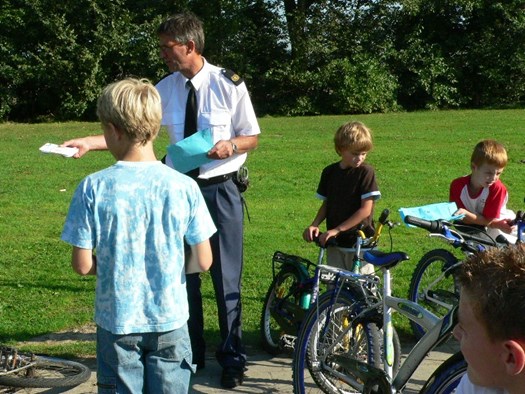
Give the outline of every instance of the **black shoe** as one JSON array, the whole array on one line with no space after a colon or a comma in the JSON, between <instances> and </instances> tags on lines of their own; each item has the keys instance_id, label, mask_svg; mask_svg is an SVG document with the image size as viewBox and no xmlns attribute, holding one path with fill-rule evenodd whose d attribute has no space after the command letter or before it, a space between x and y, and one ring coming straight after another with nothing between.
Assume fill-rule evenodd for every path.
<instances>
[{"instance_id":1,"label":"black shoe","mask_svg":"<svg viewBox=\"0 0 525 394\"><path fill-rule=\"evenodd\" d=\"M222 372L221 381L221 386L225 388L233 388L237 386L242 385L244 377L244 369L237 367L225 367Z\"/></svg>"}]
</instances>

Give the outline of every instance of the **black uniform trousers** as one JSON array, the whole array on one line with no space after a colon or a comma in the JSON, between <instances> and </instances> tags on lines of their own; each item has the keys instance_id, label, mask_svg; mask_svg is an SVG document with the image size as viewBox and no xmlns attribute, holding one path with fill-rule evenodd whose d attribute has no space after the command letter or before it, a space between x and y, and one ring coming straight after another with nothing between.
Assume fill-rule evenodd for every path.
<instances>
[{"instance_id":1,"label":"black uniform trousers","mask_svg":"<svg viewBox=\"0 0 525 394\"><path fill-rule=\"evenodd\" d=\"M241 201L241 197L236 185L230 179L224 182L210 185L201 185L201 190L208 208L218 231L210 239L212 249L213 261L210 271L217 302L221 342L216 352L216 358L222 367L233 367L244 368L246 361L246 355L242 343L241 316L242 312L241 299L241 282L243 263L243 207ZM189 274L187 278L187 287L190 317L188 323L193 355L193 363L204 363L205 348L203 310L202 306L201 281L199 274Z\"/></svg>"}]
</instances>

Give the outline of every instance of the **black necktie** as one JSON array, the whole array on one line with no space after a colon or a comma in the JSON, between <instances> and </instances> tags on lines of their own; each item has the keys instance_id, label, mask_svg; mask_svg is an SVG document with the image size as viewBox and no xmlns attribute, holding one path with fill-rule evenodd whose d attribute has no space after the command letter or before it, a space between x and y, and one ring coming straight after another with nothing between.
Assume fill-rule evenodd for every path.
<instances>
[{"instance_id":1,"label":"black necktie","mask_svg":"<svg viewBox=\"0 0 525 394\"><path fill-rule=\"evenodd\" d=\"M184 138L189 137L197 131L197 105L196 92L194 87L190 80L186 81L186 85L189 89L187 99L185 116L184 131ZM199 176L199 169L198 167L194 169L185 174L195 179Z\"/></svg>"},{"instance_id":2,"label":"black necktie","mask_svg":"<svg viewBox=\"0 0 525 394\"><path fill-rule=\"evenodd\" d=\"M197 131L197 104L196 93L195 89L190 80L186 81L186 85L189 89L187 98L185 118L184 133L184 138L189 137Z\"/></svg>"}]
</instances>

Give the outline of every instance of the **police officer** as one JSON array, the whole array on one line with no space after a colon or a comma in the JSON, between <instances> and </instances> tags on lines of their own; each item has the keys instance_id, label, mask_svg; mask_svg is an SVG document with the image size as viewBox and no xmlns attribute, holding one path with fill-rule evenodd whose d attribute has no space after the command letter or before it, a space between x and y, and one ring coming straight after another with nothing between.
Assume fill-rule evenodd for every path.
<instances>
[{"instance_id":1,"label":"police officer","mask_svg":"<svg viewBox=\"0 0 525 394\"><path fill-rule=\"evenodd\" d=\"M190 89L195 89L197 108L197 130L211 129L215 144L207 155L214 160L201 166L199 170L188 174L194 177L199 185L218 230L211 239L213 263L210 271L214 287L218 309L220 331L222 341L216 352L216 357L223 369L221 383L226 389L242 384L246 357L241 338L241 277L243 265L243 210L240 194L232 178L246 159L247 153L257 146L260 130L245 83L234 73L209 64L202 55L204 47L204 35L202 23L194 14L184 13L171 16L164 21L157 30L160 42L161 54L171 73L156 85L162 98L163 112L163 123L169 132L171 141L175 142L184 138L187 124L187 100ZM192 342L193 362L199 369L204 367L205 344L203 334L203 313L199 274L187 275L187 287L190 309L189 329ZM169 155L165 164L172 165Z\"/></svg>"}]
</instances>

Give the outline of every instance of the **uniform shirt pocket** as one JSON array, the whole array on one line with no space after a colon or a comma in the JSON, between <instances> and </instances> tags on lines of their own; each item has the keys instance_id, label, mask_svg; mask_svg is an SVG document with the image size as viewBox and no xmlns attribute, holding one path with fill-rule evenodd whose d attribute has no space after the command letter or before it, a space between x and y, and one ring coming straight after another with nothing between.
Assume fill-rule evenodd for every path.
<instances>
[{"instance_id":1,"label":"uniform shirt pocket","mask_svg":"<svg viewBox=\"0 0 525 394\"><path fill-rule=\"evenodd\" d=\"M179 141L184 138L184 123L185 113L181 111L164 111L162 121L162 125L166 127L168 132L170 136L170 140L174 143L174 142Z\"/></svg>"},{"instance_id":2,"label":"uniform shirt pocket","mask_svg":"<svg viewBox=\"0 0 525 394\"><path fill-rule=\"evenodd\" d=\"M208 128L211 129L214 137L214 142L223 139L229 139L232 137L231 130L231 115L229 111L225 110L216 110L212 112L201 113L199 117L200 124L200 128L204 129Z\"/></svg>"}]
</instances>

